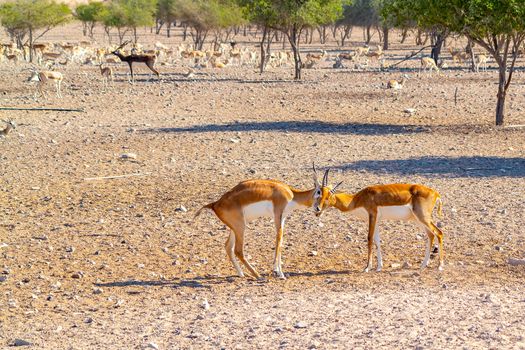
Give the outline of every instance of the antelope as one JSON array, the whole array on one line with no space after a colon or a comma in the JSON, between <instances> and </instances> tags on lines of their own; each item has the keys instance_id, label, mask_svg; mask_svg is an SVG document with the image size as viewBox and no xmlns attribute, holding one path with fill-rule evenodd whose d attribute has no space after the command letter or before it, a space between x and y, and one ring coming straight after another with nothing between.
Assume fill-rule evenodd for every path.
<instances>
[{"instance_id":1,"label":"antelope","mask_svg":"<svg viewBox=\"0 0 525 350\"><path fill-rule=\"evenodd\" d=\"M475 58L477 58L476 67L476 72L479 72L480 65L482 67L483 71L486 71L487 68L488 58L486 55L480 54Z\"/></svg>"},{"instance_id":2,"label":"antelope","mask_svg":"<svg viewBox=\"0 0 525 350\"><path fill-rule=\"evenodd\" d=\"M324 50L323 49L321 53L309 53L306 55L307 61L308 59L312 61L317 60L319 60L325 56L326 56L326 51Z\"/></svg>"},{"instance_id":3,"label":"antelope","mask_svg":"<svg viewBox=\"0 0 525 350\"><path fill-rule=\"evenodd\" d=\"M55 71L38 71L32 68L31 75L28 79L29 82L34 81L38 82L37 85L37 90L34 96L36 99L38 91L45 99L45 95L43 89L44 83L45 85L47 81L52 80L55 82L56 92L58 97L62 98L61 91L61 85L63 78L62 73Z\"/></svg>"},{"instance_id":4,"label":"antelope","mask_svg":"<svg viewBox=\"0 0 525 350\"><path fill-rule=\"evenodd\" d=\"M429 57L422 57L421 59L421 63L420 72L422 68L424 72L425 71L428 69L430 73L434 70L435 70L439 73L440 71L438 67L433 59Z\"/></svg>"},{"instance_id":5,"label":"antelope","mask_svg":"<svg viewBox=\"0 0 525 350\"><path fill-rule=\"evenodd\" d=\"M112 84L114 78L113 71L111 67L103 67L103 66L102 62L99 66L103 81L105 88L108 84L108 79Z\"/></svg>"},{"instance_id":6,"label":"antelope","mask_svg":"<svg viewBox=\"0 0 525 350\"><path fill-rule=\"evenodd\" d=\"M220 220L232 230L225 244L226 252L239 277L244 277L242 269L234 258L233 253L239 259L253 277L259 279L260 275L247 260L244 255L244 234L247 223L259 217L273 217L277 233L273 272L281 279L285 278L282 270L281 255L285 221L288 215L295 209L299 207L311 207L315 200L321 193L321 186L318 181L314 165L314 186L311 190L302 191L295 189L284 183L274 180L248 180L240 183L227 192L218 200L204 206L195 213L196 219L203 209L211 209ZM323 185L327 186L324 178Z\"/></svg>"},{"instance_id":7,"label":"antelope","mask_svg":"<svg viewBox=\"0 0 525 350\"><path fill-rule=\"evenodd\" d=\"M7 136L11 131L11 130L15 129L17 125L16 124L13 120L9 119L7 120L2 120L5 124L6 122L6 126L5 128L0 130L0 137L7 137Z\"/></svg>"},{"instance_id":8,"label":"antelope","mask_svg":"<svg viewBox=\"0 0 525 350\"><path fill-rule=\"evenodd\" d=\"M369 52L369 47L367 46L363 46L365 47L358 47L355 51L355 57L358 58L363 55L367 55Z\"/></svg>"},{"instance_id":9,"label":"antelope","mask_svg":"<svg viewBox=\"0 0 525 350\"><path fill-rule=\"evenodd\" d=\"M378 60L380 60L383 56L383 52L381 46L378 45L377 47L377 51L367 52L365 55L370 58L374 58Z\"/></svg>"},{"instance_id":10,"label":"antelope","mask_svg":"<svg viewBox=\"0 0 525 350\"><path fill-rule=\"evenodd\" d=\"M336 193L336 189L340 186L342 181L332 188L326 185L321 187L321 195L317 197L313 206L315 214L319 217L327 207L335 207L343 212L347 212L363 220L368 220L368 262L364 272L368 272L372 265L372 247L374 241L377 249L377 272L381 271L383 266L380 244L380 237L378 223L382 220L393 220L410 221L414 220L426 231L428 238L425 256L421 266L421 270L428 266L430 255L430 250L433 246L435 235L439 243L439 270L443 270L443 233L432 221L433 210L437 203L438 214L442 216L442 201L439 193L431 188L417 184L393 184L369 186L354 194Z\"/></svg>"},{"instance_id":11,"label":"antelope","mask_svg":"<svg viewBox=\"0 0 525 350\"><path fill-rule=\"evenodd\" d=\"M133 70L132 66L133 62L141 62L145 63L148 68L156 74L160 82L160 75L158 71L154 69L154 64L156 60L156 56L154 55L136 54L132 54L128 56L121 54L120 49L130 42L126 42L121 45L115 50L111 52L111 53L119 58L123 62L127 62L129 66L131 74L132 82L133 84L134 80Z\"/></svg>"},{"instance_id":12,"label":"antelope","mask_svg":"<svg viewBox=\"0 0 525 350\"><path fill-rule=\"evenodd\" d=\"M399 82L396 80L389 80L387 84L387 88L390 88L396 90L402 89L405 83L408 78L405 74L402 78L403 79Z\"/></svg>"},{"instance_id":13,"label":"antelope","mask_svg":"<svg viewBox=\"0 0 525 350\"><path fill-rule=\"evenodd\" d=\"M449 51L452 57L453 61L454 62L458 62L461 64L463 61L468 60L468 56L467 53L457 49L449 48Z\"/></svg>"}]
</instances>

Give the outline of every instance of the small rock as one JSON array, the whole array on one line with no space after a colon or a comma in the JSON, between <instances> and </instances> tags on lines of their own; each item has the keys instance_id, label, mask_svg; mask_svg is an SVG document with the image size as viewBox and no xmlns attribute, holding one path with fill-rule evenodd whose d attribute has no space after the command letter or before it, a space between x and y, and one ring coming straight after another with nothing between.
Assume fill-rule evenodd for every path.
<instances>
[{"instance_id":1,"label":"small rock","mask_svg":"<svg viewBox=\"0 0 525 350\"><path fill-rule=\"evenodd\" d=\"M75 279L79 279L83 277L83 273L81 272L76 272L72 274L71 277L71 278Z\"/></svg>"},{"instance_id":2,"label":"small rock","mask_svg":"<svg viewBox=\"0 0 525 350\"><path fill-rule=\"evenodd\" d=\"M86 317L88 318L85 318L83 322L87 324L89 324L93 322L93 319L90 317Z\"/></svg>"},{"instance_id":3,"label":"small rock","mask_svg":"<svg viewBox=\"0 0 525 350\"><path fill-rule=\"evenodd\" d=\"M402 266L403 269L408 269L412 267L410 266L412 266L409 262L405 261Z\"/></svg>"},{"instance_id":4,"label":"small rock","mask_svg":"<svg viewBox=\"0 0 525 350\"><path fill-rule=\"evenodd\" d=\"M8 247L8 244L4 243L0 243L0 248L4 248Z\"/></svg>"},{"instance_id":5,"label":"small rock","mask_svg":"<svg viewBox=\"0 0 525 350\"><path fill-rule=\"evenodd\" d=\"M317 251L312 251L307 255L310 256L317 256L318 255Z\"/></svg>"},{"instance_id":6,"label":"small rock","mask_svg":"<svg viewBox=\"0 0 525 350\"><path fill-rule=\"evenodd\" d=\"M30 346L33 344L25 340L21 339L15 339L13 343L13 346Z\"/></svg>"},{"instance_id":7,"label":"small rock","mask_svg":"<svg viewBox=\"0 0 525 350\"><path fill-rule=\"evenodd\" d=\"M391 268L400 268L401 266L401 264L399 263L392 263L391 266Z\"/></svg>"},{"instance_id":8,"label":"small rock","mask_svg":"<svg viewBox=\"0 0 525 350\"><path fill-rule=\"evenodd\" d=\"M137 158L137 154L129 152L128 153L124 153L120 155L120 159L135 159Z\"/></svg>"},{"instance_id":9,"label":"small rock","mask_svg":"<svg viewBox=\"0 0 525 350\"><path fill-rule=\"evenodd\" d=\"M153 342L148 343L145 347L147 349L152 349L159 350L159 346L155 343Z\"/></svg>"},{"instance_id":10,"label":"small rock","mask_svg":"<svg viewBox=\"0 0 525 350\"><path fill-rule=\"evenodd\" d=\"M66 247L65 251L71 253L73 253L75 250L75 248L71 246L67 247Z\"/></svg>"},{"instance_id":11,"label":"small rock","mask_svg":"<svg viewBox=\"0 0 525 350\"><path fill-rule=\"evenodd\" d=\"M210 309L210 305L208 301L206 300L208 299L204 299L204 300L201 306L204 310L208 310Z\"/></svg>"},{"instance_id":12,"label":"small rock","mask_svg":"<svg viewBox=\"0 0 525 350\"><path fill-rule=\"evenodd\" d=\"M502 246L495 246L495 250L498 251L503 251L504 250Z\"/></svg>"},{"instance_id":13,"label":"small rock","mask_svg":"<svg viewBox=\"0 0 525 350\"><path fill-rule=\"evenodd\" d=\"M101 294L103 293L103 289L98 287L94 288L93 289L93 294L97 294L95 295Z\"/></svg>"},{"instance_id":14,"label":"small rock","mask_svg":"<svg viewBox=\"0 0 525 350\"><path fill-rule=\"evenodd\" d=\"M412 108L408 108L403 111L408 114L412 114L416 112L416 109Z\"/></svg>"},{"instance_id":15,"label":"small rock","mask_svg":"<svg viewBox=\"0 0 525 350\"><path fill-rule=\"evenodd\" d=\"M439 228L443 228L444 224L441 222L439 222L435 225Z\"/></svg>"},{"instance_id":16,"label":"small rock","mask_svg":"<svg viewBox=\"0 0 525 350\"><path fill-rule=\"evenodd\" d=\"M1 276L0 277L0 283L3 282L7 281L8 277L9 276L3 275Z\"/></svg>"},{"instance_id":17,"label":"small rock","mask_svg":"<svg viewBox=\"0 0 525 350\"><path fill-rule=\"evenodd\" d=\"M186 212L188 211L186 207L183 205L181 205L174 210L177 212Z\"/></svg>"},{"instance_id":18,"label":"small rock","mask_svg":"<svg viewBox=\"0 0 525 350\"><path fill-rule=\"evenodd\" d=\"M298 329L302 329L307 328L307 324L303 322L300 321L298 322L294 325L294 328Z\"/></svg>"},{"instance_id":19,"label":"small rock","mask_svg":"<svg viewBox=\"0 0 525 350\"><path fill-rule=\"evenodd\" d=\"M231 138L230 141L233 143L238 143L241 141L238 139Z\"/></svg>"}]
</instances>

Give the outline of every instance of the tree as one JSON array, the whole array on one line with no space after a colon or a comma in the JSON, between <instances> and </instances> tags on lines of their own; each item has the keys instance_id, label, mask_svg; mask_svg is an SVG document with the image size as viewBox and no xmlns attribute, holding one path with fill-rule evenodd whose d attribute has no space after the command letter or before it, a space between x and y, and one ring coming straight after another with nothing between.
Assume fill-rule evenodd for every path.
<instances>
[{"instance_id":1,"label":"tree","mask_svg":"<svg viewBox=\"0 0 525 350\"><path fill-rule=\"evenodd\" d=\"M356 0L349 4L344 7L343 17L337 22L341 25L356 26L364 27L366 31L365 40L365 44L369 44L371 40L371 28L378 25L380 20L378 14L375 9L373 5L372 0Z\"/></svg>"},{"instance_id":2,"label":"tree","mask_svg":"<svg viewBox=\"0 0 525 350\"><path fill-rule=\"evenodd\" d=\"M16 41L18 47L22 49L24 45L29 45L29 61L33 62L33 43L53 28L67 22L71 19L71 11L66 4L59 4L52 0L15 0L0 5L0 20L3 26L11 37Z\"/></svg>"},{"instance_id":3,"label":"tree","mask_svg":"<svg viewBox=\"0 0 525 350\"><path fill-rule=\"evenodd\" d=\"M172 23L174 23L177 18L179 14L178 9L178 0L158 0L157 7L157 19L162 23L158 26L157 33L158 35L163 23L166 23L167 31L167 37L171 37L171 27Z\"/></svg>"},{"instance_id":4,"label":"tree","mask_svg":"<svg viewBox=\"0 0 525 350\"><path fill-rule=\"evenodd\" d=\"M344 0L253 0L255 3L259 2L261 6L253 8L258 8L269 13L269 19L268 26L283 33L287 38L292 48L294 57L295 79L301 79L302 64L299 46L301 33L307 28L314 28L329 21L334 22L342 15L343 5L347 2Z\"/></svg>"},{"instance_id":5,"label":"tree","mask_svg":"<svg viewBox=\"0 0 525 350\"><path fill-rule=\"evenodd\" d=\"M89 34L90 37L93 38L93 30L97 21L98 21L100 15L104 8L104 4L99 1L91 1L87 4L82 4L77 6L75 10L76 18L83 22L83 35L85 36Z\"/></svg>"},{"instance_id":6,"label":"tree","mask_svg":"<svg viewBox=\"0 0 525 350\"><path fill-rule=\"evenodd\" d=\"M156 0L113 0L119 2L121 7L124 11L125 25L131 29L133 33L135 44L137 41L137 28L139 27L152 26L154 23L157 4Z\"/></svg>"},{"instance_id":7,"label":"tree","mask_svg":"<svg viewBox=\"0 0 525 350\"><path fill-rule=\"evenodd\" d=\"M104 29L111 43L110 32L111 28L117 28L119 39L119 43L122 44L124 37L128 30L127 25L126 11L119 2L112 2L105 4L103 9L98 16L98 20L104 25Z\"/></svg>"},{"instance_id":8,"label":"tree","mask_svg":"<svg viewBox=\"0 0 525 350\"><path fill-rule=\"evenodd\" d=\"M450 31L464 35L475 43L486 49L497 63L499 71L499 79L496 110L496 125L504 125L505 98L511 82L519 49L525 39L525 2L521 0L392 0L395 8L400 5L404 7L410 7L421 13L415 17L419 25L427 26L432 25L443 27Z\"/></svg>"}]
</instances>

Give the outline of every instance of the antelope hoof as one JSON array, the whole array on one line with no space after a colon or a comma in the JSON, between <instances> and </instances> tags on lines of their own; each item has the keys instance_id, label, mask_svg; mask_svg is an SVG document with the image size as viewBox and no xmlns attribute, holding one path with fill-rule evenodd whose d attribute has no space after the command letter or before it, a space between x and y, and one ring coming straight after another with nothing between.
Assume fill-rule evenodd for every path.
<instances>
[{"instance_id":1,"label":"antelope hoof","mask_svg":"<svg viewBox=\"0 0 525 350\"><path fill-rule=\"evenodd\" d=\"M281 271L273 271L273 276L280 279L284 280L287 278L283 275L285 274Z\"/></svg>"},{"instance_id":2,"label":"antelope hoof","mask_svg":"<svg viewBox=\"0 0 525 350\"><path fill-rule=\"evenodd\" d=\"M438 267L439 272L440 271L443 271L444 269L443 265L441 263Z\"/></svg>"},{"instance_id":3,"label":"antelope hoof","mask_svg":"<svg viewBox=\"0 0 525 350\"><path fill-rule=\"evenodd\" d=\"M369 267L367 266L364 270L363 272L366 273L370 272L369 271Z\"/></svg>"}]
</instances>

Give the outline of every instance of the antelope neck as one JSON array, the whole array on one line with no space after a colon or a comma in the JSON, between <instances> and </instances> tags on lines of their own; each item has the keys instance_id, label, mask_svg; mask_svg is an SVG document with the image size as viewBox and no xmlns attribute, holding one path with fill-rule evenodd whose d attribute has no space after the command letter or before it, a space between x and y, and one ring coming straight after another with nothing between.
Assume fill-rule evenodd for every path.
<instances>
[{"instance_id":1,"label":"antelope neck","mask_svg":"<svg viewBox=\"0 0 525 350\"><path fill-rule=\"evenodd\" d=\"M290 190L294 193L293 201L300 205L309 207L313 205L313 196L315 189L315 188L309 190L303 191L292 189Z\"/></svg>"}]
</instances>

